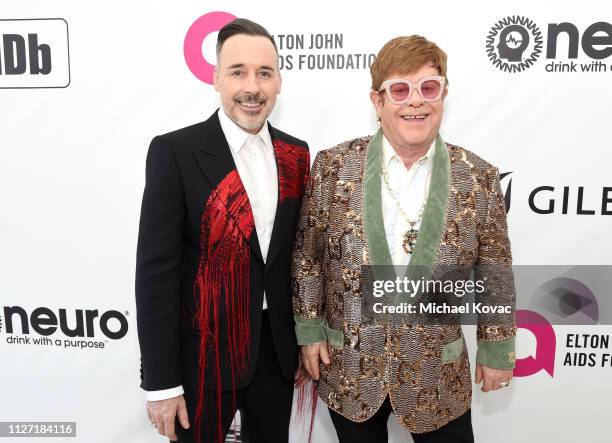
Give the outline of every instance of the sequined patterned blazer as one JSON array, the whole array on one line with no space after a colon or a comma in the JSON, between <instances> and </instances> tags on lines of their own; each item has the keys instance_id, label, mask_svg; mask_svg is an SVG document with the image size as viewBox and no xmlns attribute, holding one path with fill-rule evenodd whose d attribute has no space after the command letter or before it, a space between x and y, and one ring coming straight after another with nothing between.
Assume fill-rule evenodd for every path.
<instances>
[{"instance_id":1,"label":"sequined patterned blazer","mask_svg":"<svg viewBox=\"0 0 612 443\"><path fill-rule=\"evenodd\" d=\"M318 384L318 395L329 407L352 421L361 422L373 416L388 394L396 417L410 432L419 433L435 430L464 413L471 405L472 381L465 341L459 324L412 324L401 316L393 315L374 323L365 321L360 279L364 265L391 265L391 259L384 230L381 199L382 134L380 130L373 136L354 139L318 153L315 159L302 203L292 261L293 307L298 344L305 345L327 339L331 361L330 365L321 364L321 377ZM497 274L496 298L514 305L515 295L505 209L498 169L466 149L446 143L438 136L433 157L431 183L415 248L408 268L429 269L434 277L437 268L456 265L496 265L505 271ZM513 312L505 324L477 324L477 362L493 368L514 368L515 317Z\"/></svg>"}]
</instances>

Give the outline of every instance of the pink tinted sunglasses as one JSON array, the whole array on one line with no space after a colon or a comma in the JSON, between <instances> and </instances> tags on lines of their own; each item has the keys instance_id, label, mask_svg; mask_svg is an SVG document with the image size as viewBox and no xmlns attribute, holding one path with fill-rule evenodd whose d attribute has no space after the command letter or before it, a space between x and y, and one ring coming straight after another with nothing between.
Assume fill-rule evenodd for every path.
<instances>
[{"instance_id":1,"label":"pink tinted sunglasses","mask_svg":"<svg viewBox=\"0 0 612 443\"><path fill-rule=\"evenodd\" d=\"M425 102L433 102L440 99L445 85L445 77L441 76L428 76L420 79L417 83L413 83L407 80L401 79L393 79L387 80L381 84L381 89L377 92L381 93L386 90L388 96L392 103L399 105L407 103L409 100L413 89L416 89Z\"/></svg>"}]
</instances>

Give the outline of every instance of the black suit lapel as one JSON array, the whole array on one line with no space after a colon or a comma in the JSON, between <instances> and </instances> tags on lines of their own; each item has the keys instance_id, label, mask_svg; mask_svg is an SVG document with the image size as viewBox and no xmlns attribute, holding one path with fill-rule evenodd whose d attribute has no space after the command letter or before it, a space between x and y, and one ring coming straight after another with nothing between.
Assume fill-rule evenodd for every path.
<instances>
[{"instance_id":1,"label":"black suit lapel","mask_svg":"<svg viewBox=\"0 0 612 443\"><path fill-rule=\"evenodd\" d=\"M282 166L279 161L278 150L274 143L275 141L275 137L271 126L269 126L274 148L275 157L277 168L278 185L277 204L273 227L267 257L265 263L267 268L269 268L280 251L283 237L282 232L286 226L287 214L287 205L282 202L280 197L282 192L281 187L281 170Z\"/></svg>"},{"instance_id":2,"label":"black suit lapel","mask_svg":"<svg viewBox=\"0 0 612 443\"><path fill-rule=\"evenodd\" d=\"M215 190L225 177L237 168L234 161L228 144L219 122L218 115L219 109L204 123L202 131L202 139L198 149L193 152L203 173L210 185L212 190ZM245 224L236 219L242 216L248 216L253 217L252 210L249 203L248 214L236 214L229 210L230 206L229 202L225 201L224 203L231 217L233 217L237 223L251 248L260 261L263 261L256 230L252 228L252 232L247 232L242 228ZM244 190L243 182L239 180L239 185Z\"/></svg>"}]
</instances>

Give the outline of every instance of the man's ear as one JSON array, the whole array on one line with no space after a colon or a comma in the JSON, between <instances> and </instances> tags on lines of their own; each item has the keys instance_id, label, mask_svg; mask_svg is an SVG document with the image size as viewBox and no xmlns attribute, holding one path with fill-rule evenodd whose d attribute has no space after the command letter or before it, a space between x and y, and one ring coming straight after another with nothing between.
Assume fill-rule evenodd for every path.
<instances>
[{"instance_id":1,"label":"man's ear","mask_svg":"<svg viewBox=\"0 0 612 443\"><path fill-rule=\"evenodd\" d=\"M218 81L218 77L219 75L217 69L217 67L215 67L213 74L213 84L216 91L219 91Z\"/></svg>"},{"instance_id":2,"label":"man's ear","mask_svg":"<svg viewBox=\"0 0 612 443\"><path fill-rule=\"evenodd\" d=\"M282 77L279 69L278 73L279 77L279 83L278 87L277 94L280 94L282 85Z\"/></svg>"},{"instance_id":3,"label":"man's ear","mask_svg":"<svg viewBox=\"0 0 612 443\"><path fill-rule=\"evenodd\" d=\"M382 113L382 99L381 94L380 94L376 91L371 90L370 94L370 98L375 108L376 112L378 118L380 118L380 114Z\"/></svg>"}]
</instances>

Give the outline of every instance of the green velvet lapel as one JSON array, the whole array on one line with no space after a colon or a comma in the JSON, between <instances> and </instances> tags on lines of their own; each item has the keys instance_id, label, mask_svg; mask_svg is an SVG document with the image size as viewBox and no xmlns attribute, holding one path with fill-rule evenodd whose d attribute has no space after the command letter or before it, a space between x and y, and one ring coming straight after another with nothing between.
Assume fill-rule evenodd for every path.
<instances>
[{"instance_id":1,"label":"green velvet lapel","mask_svg":"<svg viewBox=\"0 0 612 443\"><path fill-rule=\"evenodd\" d=\"M364 171L364 228L370 261L370 264L376 266L385 265L385 267L392 265L389 249L385 233L382 210L381 191L382 157L382 147L383 137L382 130L379 129L376 134L372 137L367 147L366 160Z\"/></svg>"},{"instance_id":2,"label":"green velvet lapel","mask_svg":"<svg viewBox=\"0 0 612 443\"><path fill-rule=\"evenodd\" d=\"M417 279L430 275L442 237L448 201L450 166L447 148L441 136L437 136L432 162L431 181L419 231L419 235L414 252L406 271L406 277ZM381 194L382 154L383 135L380 128L368 143L364 173L364 228L370 260L370 264L376 266L376 279L394 279L396 274L392 270L392 263L384 228ZM414 301L414 297L410 299L400 301ZM383 270L385 275L379 275Z\"/></svg>"},{"instance_id":3,"label":"green velvet lapel","mask_svg":"<svg viewBox=\"0 0 612 443\"><path fill-rule=\"evenodd\" d=\"M418 238L410 261L409 268L414 266L424 268L426 273L430 273L437 255L442 236L448 202L450 165L447 147L440 135L437 136L432 162L431 180L425 208L419 230ZM411 270L407 269L407 275Z\"/></svg>"},{"instance_id":4,"label":"green velvet lapel","mask_svg":"<svg viewBox=\"0 0 612 443\"><path fill-rule=\"evenodd\" d=\"M438 135L432 161L431 182L415 248L405 275L410 280L430 279L442 237L446 219L446 213L448 202L450 174L450 164L447 147L440 135ZM403 293L396 295L395 302L396 306L402 303L414 303L419 299L419 294L409 295Z\"/></svg>"}]
</instances>

